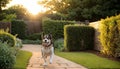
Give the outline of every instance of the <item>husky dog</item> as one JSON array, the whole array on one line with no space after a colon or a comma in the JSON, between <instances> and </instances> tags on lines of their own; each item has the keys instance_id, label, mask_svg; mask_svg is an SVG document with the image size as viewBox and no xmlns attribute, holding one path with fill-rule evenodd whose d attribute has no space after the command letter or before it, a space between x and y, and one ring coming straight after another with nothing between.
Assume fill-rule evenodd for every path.
<instances>
[{"instance_id":1,"label":"husky dog","mask_svg":"<svg viewBox=\"0 0 120 69\"><path fill-rule=\"evenodd\" d=\"M47 60L46 62L48 55L50 57L49 61L51 65L52 63L54 53L54 49L52 39L52 35L48 34L44 35L43 33L42 38L42 45L41 49L42 57L44 60L44 64L42 65L47 65Z\"/></svg>"}]
</instances>

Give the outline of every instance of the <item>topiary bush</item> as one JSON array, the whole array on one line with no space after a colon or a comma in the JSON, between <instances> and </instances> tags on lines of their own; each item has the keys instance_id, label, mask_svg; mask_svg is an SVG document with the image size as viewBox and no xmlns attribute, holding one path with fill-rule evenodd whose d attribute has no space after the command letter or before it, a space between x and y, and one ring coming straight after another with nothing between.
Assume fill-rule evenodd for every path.
<instances>
[{"instance_id":1,"label":"topiary bush","mask_svg":"<svg viewBox=\"0 0 120 69\"><path fill-rule=\"evenodd\" d=\"M0 30L0 42L5 43L7 43L9 46L14 47L16 43L16 37L12 35L6 31L2 30Z\"/></svg>"},{"instance_id":2,"label":"topiary bush","mask_svg":"<svg viewBox=\"0 0 120 69\"><path fill-rule=\"evenodd\" d=\"M13 51L9 48L9 45L5 44L0 42L0 69L12 69L15 63L15 58L16 58L14 54L13 55Z\"/></svg>"},{"instance_id":3,"label":"topiary bush","mask_svg":"<svg viewBox=\"0 0 120 69\"><path fill-rule=\"evenodd\" d=\"M11 33L14 35L18 34L18 38L22 39L26 38L25 37L26 32L25 34L26 29L26 25L24 21L22 20L12 20L11 23Z\"/></svg>"},{"instance_id":4,"label":"topiary bush","mask_svg":"<svg viewBox=\"0 0 120 69\"><path fill-rule=\"evenodd\" d=\"M64 26L70 24L74 24L76 22L72 21L65 21L59 20L55 20L45 19L47 20L43 20L42 24L43 32L46 34L50 34L48 33L52 34L53 38L56 39L63 38L64 36L63 37L64 33L63 35L64 31Z\"/></svg>"},{"instance_id":5,"label":"topiary bush","mask_svg":"<svg viewBox=\"0 0 120 69\"><path fill-rule=\"evenodd\" d=\"M104 19L101 20L99 28L100 34L99 38L100 36L100 40L102 47L101 53L109 56L120 57L120 15L116 16L115 16Z\"/></svg>"},{"instance_id":6,"label":"topiary bush","mask_svg":"<svg viewBox=\"0 0 120 69\"><path fill-rule=\"evenodd\" d=\"M65 50L69 51L73 51L88 50L92 50L94 46L94 33L95 31L93 27L87 26L73 25L66 25L64 28L64 44Z\"/></svg>"}]
</instances>

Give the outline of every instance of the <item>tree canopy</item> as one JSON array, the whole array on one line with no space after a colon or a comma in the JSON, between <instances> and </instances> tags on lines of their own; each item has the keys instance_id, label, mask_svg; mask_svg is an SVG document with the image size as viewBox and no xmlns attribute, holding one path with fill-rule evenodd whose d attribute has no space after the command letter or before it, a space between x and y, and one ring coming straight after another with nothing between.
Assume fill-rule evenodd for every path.
<instances>
[{"instance_id":1,"label":"tree canopy","mask_svg":"<svg viewBox=\"0 0 120 69\"><path fill-rule=\"evenodd\" d=\"M29 13L26 8L25 9L23 5L15 5L13 6L12 6L5 10L6 14L16 14L17 15L17 19L22 19L26 18L26 17Z\"/></svg>"},{"instance_id":2,"label":"tree canopy","mask_svg":"<svg viewBox=\"0 0 120 69\"><path fill-rule=\"evenodd\" d=\"M13 0L0 0L0 13L2 11L2 7L6 7L6 3L7 4L11 1Z\"/></svg>"},{"instance_id":3,"label":"tree canopy","mask_svg":"<svg viewBox=\"0 0 120 69\"><path fill-rule=\"evenodd\" d=\"M60 13L67 16L66 17L65 19L70 20L74 20L78 21L87 20L93 21L100 20L102 18L106 18L107 16L111 16L116 15L120 13L120 6L119 8L120 4L120 0L45 0L39 3L42 4L46 7L49 8L50 8L49 13L53 13L51 12L56 11L58 13Z\"/></svg>"}]
</instances>

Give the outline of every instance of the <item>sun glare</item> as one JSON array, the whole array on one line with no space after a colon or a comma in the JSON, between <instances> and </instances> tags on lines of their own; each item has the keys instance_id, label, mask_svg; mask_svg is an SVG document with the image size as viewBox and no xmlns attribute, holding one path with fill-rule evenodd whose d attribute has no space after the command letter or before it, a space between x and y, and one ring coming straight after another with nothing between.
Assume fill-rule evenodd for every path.
<instances>
[{"instance_id":1,"label":"sun glare","mask_svg":"<svg viewBox=\"0 0 120 69\"><path fill-rule=\"evenodd\" d=\"M38 0L13 0L10 2L11 3L6 6L8 7L18 4L23 5L28 11L34 15L36 15L40 12L45 12L46 10L43 6L38 4ZM41 0L39 0L39 1L40 1Z\"/></svg>"}]
</instances>

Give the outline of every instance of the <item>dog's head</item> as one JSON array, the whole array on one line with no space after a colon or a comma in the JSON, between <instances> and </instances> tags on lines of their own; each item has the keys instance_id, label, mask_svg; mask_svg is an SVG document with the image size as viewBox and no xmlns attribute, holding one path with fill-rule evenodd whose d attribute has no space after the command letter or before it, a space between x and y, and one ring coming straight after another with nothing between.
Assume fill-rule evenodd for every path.
<instances>
[{"instance_id":1,"label":"dog's head","mask_svg":"<svg viewBox=\"0 0 120 69\"><path fill-rule=\"evenodd\" d=\"M42 45L45 46L50 46L52 43L52 35L50 34L45 34L47 35L42 35Z\"/></svg>"}]
</instances>

